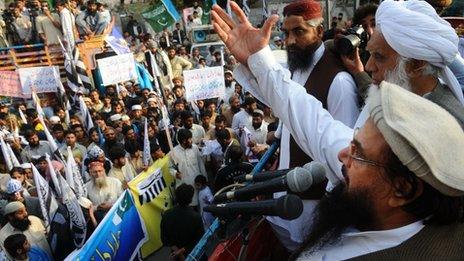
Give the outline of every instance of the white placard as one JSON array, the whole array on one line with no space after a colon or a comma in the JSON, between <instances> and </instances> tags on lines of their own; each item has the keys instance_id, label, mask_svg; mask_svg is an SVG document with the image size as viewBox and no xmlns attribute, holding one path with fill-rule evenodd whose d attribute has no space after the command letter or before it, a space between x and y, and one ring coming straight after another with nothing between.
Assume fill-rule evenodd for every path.
<instances>
[{"instance_id":1,"label":"white placard","mask_svg":"<svg viewBox=\"0 0 464 261\"><path fill-rule=\"evenodd\" d=\"M99 70L102 78L103 84L106 86L124 82L127 81L137 79L137 75L136 68L133 55L131 52L126 54L118 55L100 59L97 60Z\"/></svg>"},{"instance_id":2,"label":"white placard","mask_svg":"<svg viewBox=\"0 0 464 261\"><path fill-rule=\"evenodd\" d=\"M216 67L209 67L200 69L184 71L183 73L184 77L184 81L186 90L186 97L187 101L193 101L211 98L224 97L225 95L225 90L224 71L222 66L218 66Z\"/></svg>"},{"instance_id":3,"label":"white placard","mask_svg":"<svg viewBox=\"0 0 464 261\"><path fill-rule=\"evenodd\" d=\"M58 81L60 81L59 76L59 66L44 66L42 67L38 67L22 68L18 69L19 76L24 96L25 95L30 96L33 88L37 94L38 93L57 92Z\"/></svg>"}]
</instances>

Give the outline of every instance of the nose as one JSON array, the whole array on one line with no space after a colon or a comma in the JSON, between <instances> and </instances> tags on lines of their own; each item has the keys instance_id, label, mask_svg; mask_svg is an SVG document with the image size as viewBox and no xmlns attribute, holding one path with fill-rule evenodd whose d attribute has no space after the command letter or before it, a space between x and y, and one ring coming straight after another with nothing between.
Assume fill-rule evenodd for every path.
<instances>
[{"instance_id":1,"label":"nose","mask_svg":"<svg viewBox=\"0 0 464 261\"><path fill-rule=\"evenodd\" d=\"M346 167L349 167L349 161L350 157L349 152L349 147L346 147L339 152L338 157L339 161L343 163Z\"/></svg>"},{"instance_id":2,"label":"nose","mask_svg":"<svg viewBox=\"0 0 464 261\"><path fill-rule=\"evenodd\" d=\"M370 73L374 73L376 70L376 68L374 64L372 55L371 55L368 60L365 67L365 70Z\"/></svg>"},{"instance_id":3,"label":"nose","mask_svg":"<svg viewBox=\"0 0 464 261\"><path fill-rule=\"evenodd\" d=\"M285 41L286 46L288 46L292 45L296 43L296 39L292 34L288 34L287 36L286 34Z\"/></svg>"}]
</instances>

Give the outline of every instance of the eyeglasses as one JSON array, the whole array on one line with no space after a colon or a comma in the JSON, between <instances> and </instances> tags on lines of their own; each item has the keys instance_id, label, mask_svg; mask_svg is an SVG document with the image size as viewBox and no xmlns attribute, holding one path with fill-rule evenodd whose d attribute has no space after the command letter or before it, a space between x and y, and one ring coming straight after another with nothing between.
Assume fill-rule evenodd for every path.
<instances>
[{"instance_id":1,"label":"eyeglasses","mask_svg":"<svg viewBox=\"0 0 464 261\"><path fill-rule=\"evenodd\" d=\"M365 157L360 156L357 147L358 147L355 141L355 137L359 131L359 127L355 129L353 134L353 138L350 144L349 153L350 158L359 162L365 163L365 164L382 168L388 168L388 166L384 164L371 160L363 158Z\"/></svg>"}]
</instances>

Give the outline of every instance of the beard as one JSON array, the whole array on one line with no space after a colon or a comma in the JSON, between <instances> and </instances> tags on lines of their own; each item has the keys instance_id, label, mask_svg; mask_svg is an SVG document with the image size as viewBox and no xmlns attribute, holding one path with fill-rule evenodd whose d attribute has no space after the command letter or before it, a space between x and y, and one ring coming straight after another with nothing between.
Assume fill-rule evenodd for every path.
<instances>
[{"instance_id":1,"label":"beard","mask_svg":"<svg viewBox=\"0 0 464 261\"><path fill-rule=\"evenodd\" d=\"M373 205L371 200L369 191L365 189L359 189L355 191L348 192L344 183L340 183L333 190L323 197L316 208L314 217L310 232L301 246L293 255L298 255L303 251L310 250L308 256L327 245L335 243L339 240L342 233L349 227L364 228L373 223L374 217Z\"/></svg>"},{"instance_id":2,"label":"beard","mask_svg":"<svg viewBox=\"0 0 464 261\"><path fill-rule=\"evenodd\" d=\"M241 108L239 107L231 107L231 110L234 114L239 112Z\"/></svg>"},{"instance_id":3,"label":"beard","mask_svg":"<svg viewBox=\"0 0 464 261\"><path fill-rule=\"evenodd\" d=\"M287 61L289 68L290 71L293 72L299 69L304 70L308 68L311 64L313 60L314 53L319 46L320 45L319 43L315 43L307 46L305 48L301 48L295 45L289 45L287 48Z\"/></svg>"},{"instance_id":4,"label":"beard","mask_svg":"<svg viewBox=\"0 0 464 261\"><path fill-rule=\"evenodd\" d=\"M102 188L107 186L107 181L106 177L97 177L99 178L94 178L94 182L96 187L98 188Z\"/></svg>"},{"instance_id":5,"label":"beard","mask_svg":"<svg viewBox=\"0 0 464 261\"><path fill-rule=\"evenodd\" d=\"M20 230L21 231L26 231L29 227L31 225L31 221L27 217L22 220L14 219L10 221L10 224L15 228Z\"/></svg>"},{"instance_id":6,"label":"beard","mask_svg":"<svg viewBox=\"0 0 464 261\"><path fill-rule=\"evenodd\" d=\"M406 59L400 57L396 66L393 70L387 70L385 73L385 81L395 84L409 91L412 91L412 87L411 85L409 76L408 76L406 71L407 61Z\"/></svg>"}]
</instances>

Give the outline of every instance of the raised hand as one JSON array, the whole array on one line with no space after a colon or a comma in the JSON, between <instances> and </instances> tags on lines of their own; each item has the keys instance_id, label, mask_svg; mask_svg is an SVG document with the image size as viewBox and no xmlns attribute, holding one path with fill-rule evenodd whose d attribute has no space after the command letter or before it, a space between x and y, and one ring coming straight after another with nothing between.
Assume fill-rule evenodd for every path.
<instances>
[{"instance_id":1,"label":"raised hand","mask_svg":"<svg viewBox=\"0 0 464 261\"><path fill-rule=\"evenodd\" d=\"M246 65L248 57L262 49L268 45L273 25L277 22L279 16L273 15L268 18L261 29L256 28L251 25L244 13L241 9L234 1L230 1L231 10L234 12L238 19L237 23L220 7L214 4L212 12L213 24L215 30L231 52L237 60L239 62Z\"/></svg>"}]
</instances>

